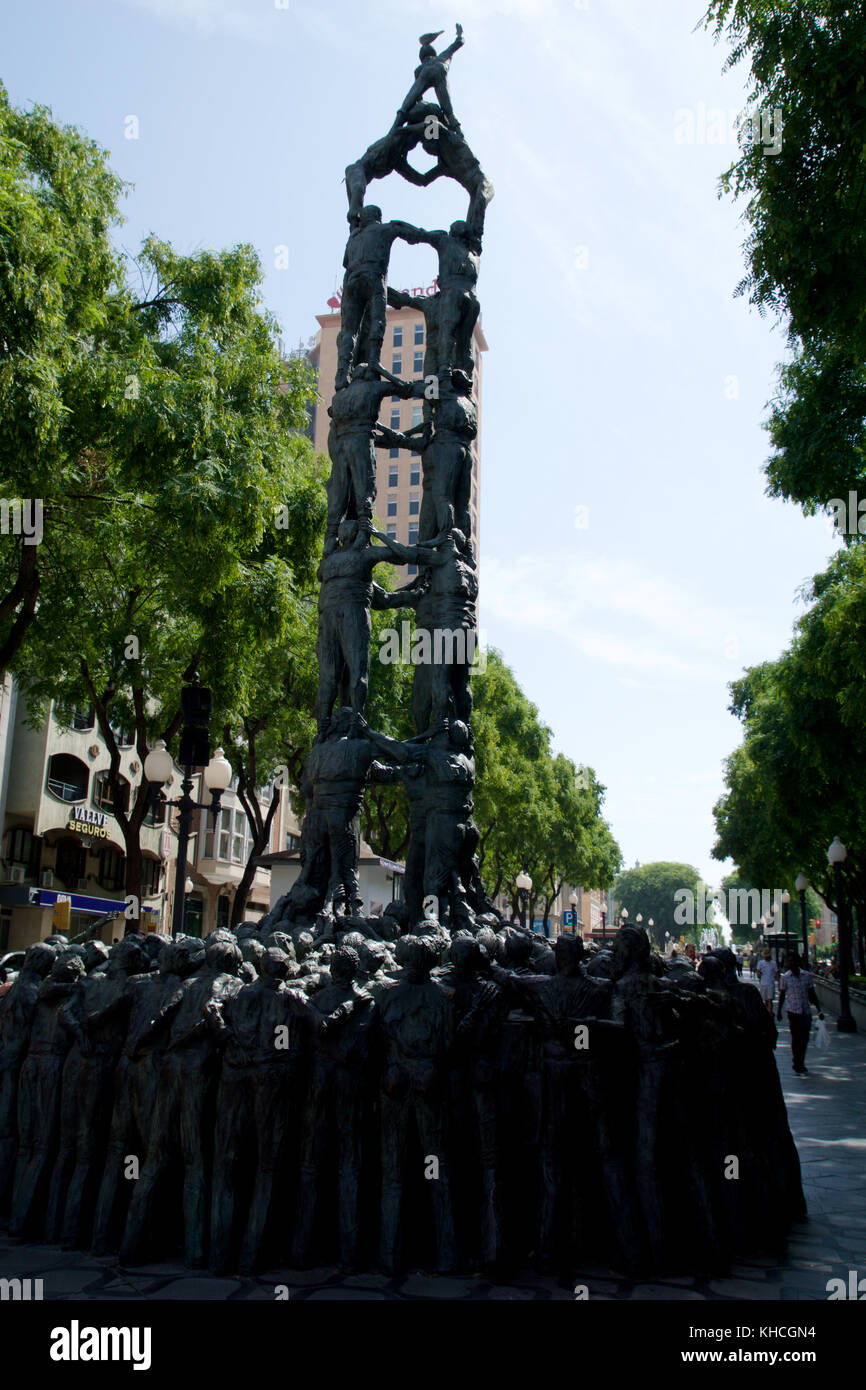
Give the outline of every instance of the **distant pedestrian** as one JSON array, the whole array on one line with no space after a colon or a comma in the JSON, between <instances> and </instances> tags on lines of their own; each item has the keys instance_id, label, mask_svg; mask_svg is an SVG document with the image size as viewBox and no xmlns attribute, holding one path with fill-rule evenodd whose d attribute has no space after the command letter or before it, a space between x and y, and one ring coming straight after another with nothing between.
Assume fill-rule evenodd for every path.
<instances>
[{"instance_id":1,"label":"distant pedestrian","mask_svg":"<svg viewBox=\"0 0 866 1390\"><path fill-rule=\"evenodd\" d=\"M742 952L738 952L736 957L737 975L742 977L744 961L744 957Z\"/></svg>"},{"instance_id":2,"label":"distant pedestrian","mask_svg":"<svg viewBox=\"0 0 866 1390\"><path fill-rule=\"evenodd\" d=\"M763 954L757 965L757 972L761 997L768 1011L772 1016L776 980L778 973L778 964L772 959L770 948L765 948Z\"/></svg>"},{"instance_id":3,"label":"distant pedestrian","mask_svg":"<svg viewBox=\"0 0 866 1390\"><path fill-rule=\"evenodd\" d=\"M688 942L684 948L684 955L688 962L692 967L696 968L697 964L697 952L694 943Z\"/></svg>"},{"instance_id":4,"label":"distant pedestrian","mask_svg":"<svg viewBox=\"0 0 866 1390\"><path fill-rule=\"evenodd\" d=\"M788 958L789 969L781 976L777 1020L781 1021L783 1004L786 1003L791 1039L793 1069L796 1075L806 1075L805 1058L811 1027L810 1001L820 1008L811 973L802 967L798 952L791 952ZM824 1014L819 1011L818 1017L823 1021Z\"/></svg>"}]
</instances>

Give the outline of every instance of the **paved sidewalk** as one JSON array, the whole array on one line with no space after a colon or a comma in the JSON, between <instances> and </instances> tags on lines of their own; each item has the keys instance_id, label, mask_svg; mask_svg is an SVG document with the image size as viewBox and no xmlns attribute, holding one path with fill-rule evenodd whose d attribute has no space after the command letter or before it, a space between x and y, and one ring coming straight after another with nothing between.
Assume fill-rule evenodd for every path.
<instances>
[{"instance_id":1,"label":"paved sidewalk","mask_svg":"<svg viewBox=\"0 0 866 1390\"><path fill-rule=\"evenodd\" d=\"M840 1276L847 1284L851 1269L866 1278L866 1036L837 1034L834 1019L826 1016L832 1042L829 1051L819 1053L811 1045L807 1057L808 1077L796 1078L792 1072L788 1029L781 1024L776 1056L802 1166L809 1218L794 1228L783 1264L766 1255L742 1258L729 1277L700 1280L688 1275L635 1284L606 1268L585 1269L573 1282L586 1284L590 1298L609 1300L825 1300L827 1279ZM185 1271L180 1263L168 1261L139 1268L121 1268L115 1257L97 1259L78 1252L61 1252L57 1247L13 1244L0 1230L0 1278L43 1278L45 1300L273 1300L282 1284L292 1300L573 1300L573 1287L529 1272L507 1285L497 1285L482 1277L435 1277L417 1273L396 1279L374 1274L345 1276L330 1268L307 1271L273 1270L255 1279L221 1278Z\"/></svg>"}]
</instances>

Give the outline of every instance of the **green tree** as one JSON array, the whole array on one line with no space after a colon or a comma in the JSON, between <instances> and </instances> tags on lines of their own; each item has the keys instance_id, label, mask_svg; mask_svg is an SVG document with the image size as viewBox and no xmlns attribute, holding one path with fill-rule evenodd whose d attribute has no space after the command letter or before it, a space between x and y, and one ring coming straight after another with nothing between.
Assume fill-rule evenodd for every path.
<instances>
[{"instance_id":1,"label":"green tree","mask_svg":"<svg viewBox=\"0 0 866 1390\"><path fill-rule=\"evenodd\" d=\"M546 920L564 881L587 887L607 887L622 862L619 848L601 814L605 791L591 768L577 768L565 755L550 753L551 730L539 720L537 708L527 698L499 652L492 648L487 654L486 669L473 677L477 784L475 814L480 837L479 858L488 893L509 895L514 915L520 915L515 877L524 868L534 880L528 915Z\"/></svg>"},{"instance_id":2,"label":"green tree","mask_svg":"<svg viewBox=\"0 0 866 1390\"><path fill-rule=\"evenodd\" d=\"M778 661L753 668L732 685L732 710L744 725L744 742L726 764L726 791L715 808L717 835L714 858L732 857L744 877L754 883L774 882L792 888L798 871L804 871L828 905L836 909L834 881L825 856L831 840L837 833L849 848L844 872L848 899L856 907L858 924L864 921L866 877L862 846L866 814L866 741L863 734L864 674L863 642L866 637L866 550L858 546L838 553L825 573L816 577L810 588L812 604L799 621L791 647Z\"/></svg>"},{"instance_id":3,"label":"green tree","mask_svg":"<svg viewBox=\"0 0 866 1390\"><path fill-rule=\"evenodd\" d=\"M809 515L864 484L864 418L866 414L866 224L862 215L866 185L866 20L862 7L839 0L811 0L809 6L772 0L712 0L703 22L730 44L727 67L746 60L750 66L749 104L753 116L764 116L750 128L744 125L740 156L722 177L722 189L745 201L747 275L738 287L761 311L778 314L788 328L794 359L780 368L779 392L767 424L775 451L767 465L768 493L798 502Z\"/></svg>"},{"instance_id":4,"label":"green tree","mask_svg":"<svg viewBox=\"0 0 866 1390\"><path fill-rule=\"evenodd\" d=\"M0 83L0 495L8 501L43 501L42 534L65 536L81 516L74 503L90 470L83 466L76 443L78 402L90 370L95 341L109 330L120 276L120 261L110 242L111 228L121 220L117 204L123 185L106 164L104 151L70 127L59 127L42 105L24 113L11 106L5 88ZM40 597L42 545L25 542L18 513L18 535L11 531L0 540L0 676L7 670L33 625ZM64 510L57 506L60 498L70 503Z\"/></svg>"},{"instance_id":5,"label":"green tree","mask_svg":"<svg viewBox=\"0 0 866 1390\"><path fill-rule=\"evenodd\" d=\"M697 942L702 927L700 890L704 887L697 869L688 864L666 861L657 861L626 870L614 882L614 897L618 909L625 908L628 912L628 925L635 925L638 914L642 916L642 925L659 948L664 948L667 933L673 941L682 935ZM652 918L653 928L648 927Z\"/></svg>"},{"instance_id":6,"label":"green tree","mask_svg":"<svg viewBox=\"0 0 866 1390\"><path fill-rule=\"evenodd\" d=\"M179 695L183 672L192 661L215 692L214 727L257 718L255 683L264 652L279 642L297 610L300 593L312 590L324 509L324 474L302 430L313 381L303 364L280 362L275 322L261 310L259 261L249 246L183 257L151 238L134 268L147 288L139 299L118 288L112 323L91 354L90 376L81 386L76 426L79 491L74 497L46 489L46 511L57 517L40 546L40 605L14 666L37 712L53 696L62 708L92 704L111 759L109 779L126 850L126 893L140 897L140 829L148 810L148 788L142 783L127 807L121 802L120 757L113 727L133 727L141 762L156 736L171 744L180 724Z\"/></svg>"}]
</instances>

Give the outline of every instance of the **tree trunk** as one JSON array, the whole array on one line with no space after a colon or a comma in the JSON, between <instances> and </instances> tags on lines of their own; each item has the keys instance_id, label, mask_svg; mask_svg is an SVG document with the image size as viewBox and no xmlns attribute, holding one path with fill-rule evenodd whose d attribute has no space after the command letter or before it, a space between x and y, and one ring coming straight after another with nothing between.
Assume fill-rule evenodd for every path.
<instances>
[{"instance_id":1,"label":"tree trunk","mask_svg":"<svg viewBox=\"0 0 866 1390\"><path fill-rule=\"evenodd\" d=\"M12 613L18 610L6 638L0 645L0 681L4 676L9 666L20 649L27 633L35 618L40 585L40 577L36 562L37 546L21 543L18 576L11 590L0 602L0 623L4 622Z\"/></svg>"},{"instance_id":2,"label":"tree trunk","mask_svg":"<svg viewBox=\"0 0 866 1390\"><path fill-rule=\"evenodd\" d=\"M247 796L246 791L241 793L239 784L239 794L248 820L254 833L251 850L233 901L230 922L232 929L236 929L244 919L247 901L256 870L256 860L266 850L269 843L271 826L280 800L280 790L278 786L273 787L271 802L265 817L262 821L257 798ZM253 810L253 805L259 814L257 818Z\"/></svg>"}]
</instances>

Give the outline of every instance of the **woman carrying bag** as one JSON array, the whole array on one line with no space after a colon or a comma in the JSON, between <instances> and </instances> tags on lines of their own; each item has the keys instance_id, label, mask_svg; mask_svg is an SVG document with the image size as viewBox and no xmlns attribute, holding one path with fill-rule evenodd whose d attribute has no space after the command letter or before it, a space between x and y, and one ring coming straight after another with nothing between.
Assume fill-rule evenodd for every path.
<instances>
[{"instance_id":1,"label":"woman carrying bag","mask_svg":"<svg viewBox=\"0 0 866 1390\"><path fill-rule=\"evenodd\" d=\"M810 972L802 968L801 960L797 952L791 952L788 958L789 968L781 975L779 997L777 1009L777 1020L781 1021L783 1004L787 998L787 1011L790 1030L793 1068L796 1075L809 1075L804 1063L811 1027L810 1002L820 1009L820 1003L816 994ZM819 1012L818 1017L823 1020L824 1014Z\"/></svg>"}]
</instances>

